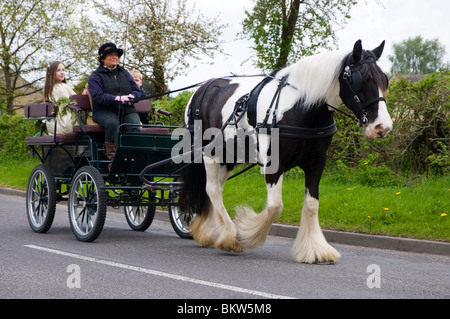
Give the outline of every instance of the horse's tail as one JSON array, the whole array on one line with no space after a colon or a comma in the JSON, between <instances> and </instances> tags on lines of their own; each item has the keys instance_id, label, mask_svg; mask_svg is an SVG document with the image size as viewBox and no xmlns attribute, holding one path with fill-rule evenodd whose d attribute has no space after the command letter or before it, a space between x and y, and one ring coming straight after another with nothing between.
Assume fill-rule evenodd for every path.
<instances>
[{"instance_id":1,"label":"horse's tail","mask_svg":"<svg viewBox=\"0 0 450 319\"><path fill-rule=\"evenodd\" d=\"M198 215L202 214L203 209L209 200L206 190L206 171L204 163L202 158L201 163L195 163L195 154L191 153L191 162L181 170L181 176L184 186L180 192L179 201L179 205L182 210L188 212L192 212ZM208 103L204 102L208 87L218 79L212 79L201 86L192 96L186 108L186 123L190 129L191 135L191 141L193 141L194 135L194 120L202 120L202 116L203 110ZM192 145L192 150L194 149L194 145Z\"/></svg>"},{"instance_id":2,"label":"horse's tail","mask_svg":"<svg viewBox=\"0 0 450 319\"><path fill-rule=\"evenodd\" d=\"M204 163L192 163L186 166L181 172L181 178L183 182L183 187L180 192L179 200L179 204L180 208L184 211L190 211L198 215L201 214L206 203L209 200L206 191L206 173Z\"/></svg>"}]
</instances>

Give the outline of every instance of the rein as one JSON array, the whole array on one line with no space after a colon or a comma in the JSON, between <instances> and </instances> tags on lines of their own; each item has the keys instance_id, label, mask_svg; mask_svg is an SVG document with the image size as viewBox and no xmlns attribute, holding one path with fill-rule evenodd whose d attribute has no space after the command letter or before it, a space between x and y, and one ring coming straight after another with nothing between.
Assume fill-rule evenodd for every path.
<instances>
[{"instance_id":1,"label":"rein","mask_svg":"<svg viewBox=\"0 0 450 319\"><path fill-rule=\"evenodd\" d=\"M147 95L128 101L131 103L136 103L140 101L150 99L159 97L182 91L203 85L204 83L208 82L208 80L206 81L200 82L186 87L174 90L168 91L161 93L151 95Z\"/></svg>"},{"instance_id":2,"label":"rein","mask_svg":"<svg viewBox=\"0 0 450 319\"><path fill-rule=\"evenodd\" d=\"M174 90L172 90L161 93L151 95L147 95L137 98L135 98L129 101L129 103L136 103L143 100L151 99L163 96L182 91L193 88L198 87L210 81L210 79L209 79L189 86ZM251 75L237 75L232 73L232 75L223 77L223 78L230 77L253 77L262 76L265 74Z\"/></svg>"}]
</instances>

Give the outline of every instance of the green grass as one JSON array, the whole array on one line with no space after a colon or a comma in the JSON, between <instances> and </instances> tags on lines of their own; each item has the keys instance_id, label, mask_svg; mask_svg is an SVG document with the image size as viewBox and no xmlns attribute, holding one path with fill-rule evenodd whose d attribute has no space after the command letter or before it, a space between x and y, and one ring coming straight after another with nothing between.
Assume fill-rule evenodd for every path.
<instances>
[{"instance_id":1,"label":"green grass","mask_svg":"<svg viewBox=\"0 0 450 319\"><path fill-rule=\"evenodd\" d=\"M26 158L28 159L0 160L0 186L10 188L17 189L21 189L25 190L27 186L28 178L30 174L34 167L41 163L38 158Z\"/></svg>"},{"instance_id":2,"label":"green grass","mask_svg":"<svg viewBox=\"0 0 450 319\"><path fill-rule=\"evenodd\" d=\"M413 181L401 181L377 175L382 170L337 171L327 168L320 185L320 203L319 218L321 226L326 229L330 229L422 239L450 241L450 176L436 177L423 177ZM259 168L254 168L248 172L227 182L224 191L224 201L230 215L234 216L236 206L247 206L259 212L264 208L266 200L266 189L263 176L259 174ZM283 182L283 199L284 207L282 215L276 220L280 223L299 225L304 195L304 180L302 172L294 169L286 175ZM40 163L38 159L0 161L0 186L18 189L26 189L29 175L34 167ZM371 179L375 181L385 178L382 184L390 186L371 186L375 183Z\"/></svg>"}]
</instances>

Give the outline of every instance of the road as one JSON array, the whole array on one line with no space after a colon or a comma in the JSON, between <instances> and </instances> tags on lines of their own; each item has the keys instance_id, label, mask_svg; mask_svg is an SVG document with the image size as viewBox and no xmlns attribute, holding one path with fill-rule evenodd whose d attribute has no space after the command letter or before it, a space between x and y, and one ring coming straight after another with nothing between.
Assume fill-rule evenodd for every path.
<instances>
[{"instance_id":1,"label":"road","mask_svg":"<svg viewBox=\"0 0 450 319\"><path fill-rule=\"evenodd\" d=\"M24 197L0 195L0 298L78 298L183 299L181 311L189 311L189 299L213 299L316 298L450 298L450 257L366 248L334 244L343 256L337 263L330 265L308 265L295 263L289 254L294 240L270 235L264 246L238 254L225 252L211 248L201 248L192 240L179 239L167 221L155 220L147 232L137 232L130 230L122 214L109 213L102 234L94 243L83 243L76 240L69 226L66 206L58 204L55 220L49 232L43 235L31 232L26 217L25 201Z\"/></svg>"}]
</instances>

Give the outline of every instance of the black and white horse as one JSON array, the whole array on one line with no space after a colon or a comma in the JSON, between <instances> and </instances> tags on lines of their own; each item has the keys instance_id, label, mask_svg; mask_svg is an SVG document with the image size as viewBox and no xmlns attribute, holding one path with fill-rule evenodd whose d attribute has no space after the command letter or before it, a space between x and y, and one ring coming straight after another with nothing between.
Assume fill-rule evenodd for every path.
<instances>
[{"instance_id":1,"label":"black and white horse","mask_svg":"<svg viewBox=\"0 0 450 319\"><path fill-rule=\"evenodd\" d=\"M184 208L195 209L196 216L191 225L191 234L200 245L206 247L211 246L225 250L239 252L247 248L256 248L265 242L271 224L283 212L282 189L283 173L298 165L305 172L305 195L299 230L292 251L293 256L297 262L310 263L333 262L340 258L340 253L328 244L321 230L318 219L319 201L319 184L326 162L326 153L336 129L333 117L336 106L343 103L353 112L355 121L362 123L369 138L383 138L392 128L392 121L388 113L384 97L388 86L387 77L376 63L383 51L384 43L372 51L363 49L359 39L355 44L352 52L329 52L307 57L269 77L233 77L210 80L196 91L186 109L186 122L193 127L195 119L201 123L195 127L203 133L212 128L223 128L223 141L236 140L237 131L254 132L247 140L246 146L251 144L248 139L256 141L256 159L265 177L267 192L266 208L258 214L247 208L239 208L234 222L229 216L223 203L222 190L234 166L234 161L222 162L217 157L219 152L202 152L202 162L187 166L182 173L185 187L180 196ZM259 96L251 102L256 106L252 111L243 106L248 100L246 95L263 81L265 85L259 85ZM276 128L280 129L275 140L273 135ZM237 100L245 100L244 104L236 104ZM202 142L208 144L211 140Z\"/></svg>"}]
</instances>

